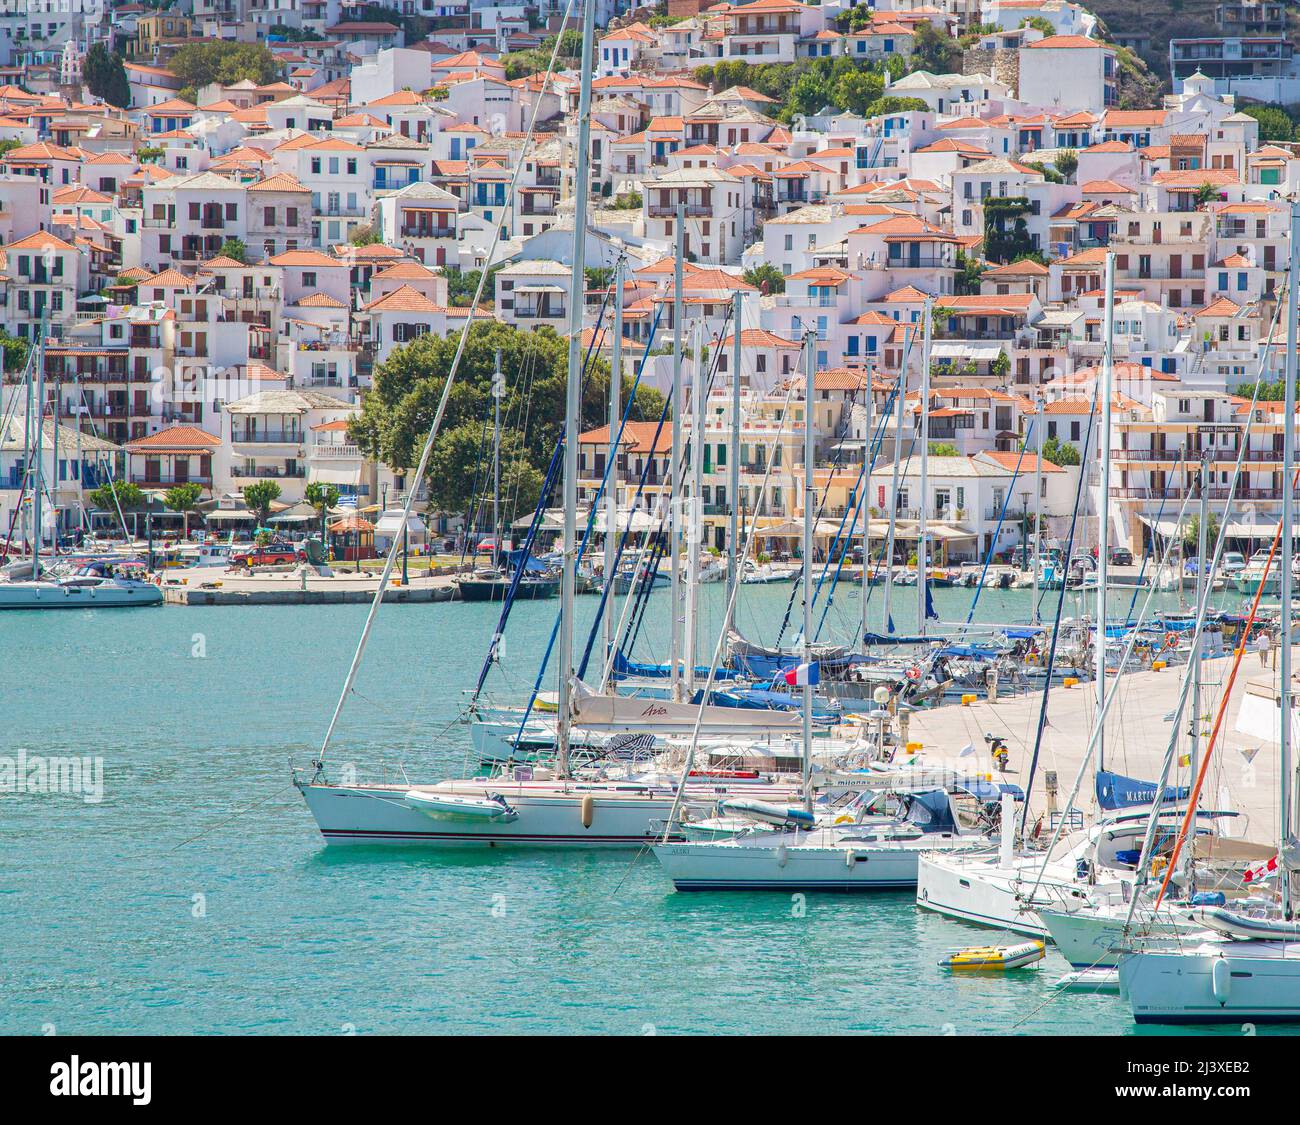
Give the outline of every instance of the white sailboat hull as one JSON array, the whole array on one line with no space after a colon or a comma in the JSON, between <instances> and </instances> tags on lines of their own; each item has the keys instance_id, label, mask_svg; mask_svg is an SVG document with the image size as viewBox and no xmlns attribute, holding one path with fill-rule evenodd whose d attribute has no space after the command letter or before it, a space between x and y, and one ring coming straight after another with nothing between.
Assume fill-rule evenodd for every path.
<instances>
[{"instance_id":1,"label":"white sailboat hull","mask_svg":"<svg viewBox=\"0 0 1300 1125\"><path fill-rule=\"evenodd\" d=\"M678 891L760 890L777 891L864 891L912 888L916 883L920 854L938 847L969 849L978 844L968 838L950 837L879 843L847 841L821 846L734 841L661 844L653 850Z\"/></svg>"},{"instance_id":2,"label":"white sailboat hull","mask_svg":"<svg viewBox=\"0 0 1300 1125\"><path fill-rule=\"evenodd\" d=\"M1102 911L1086 908L1072 912L1046 908L1037 912L1049 935L1073 969L1116 968L1122 955L1132 948L1135 934L1142 934L1144 947L1158 946L1163 942L1177 942L1181 934L1185 945L1187 934L1205 931L1186 917L1162 909L1157 921L1148 907L1135 912L1133 927L1126 932L1127 905L1111 911Z\"/></svg>"},{"instance_id":3,"label":"white sailboat hull","mask_svg":"<svg viewBox=\"0 0 1300 1125\"><path fill-rule=\"evenodd\" d=\"M1029 888L1022 883L1018 868L999 868L994 862L972 863L970 857L952 857L937 853L922 857L917 876L917 902L919 906L953 918L979 925L1039 938L1049 937L1047 930L1036 912L1025 910L1016 893Z\"/></svg>"},{"instance_id":4,"label":"white sailboat hull","mask_svg":"<svg viewBox=\"0 0 1300 1125\"><path fill-rule=\"evenodd\" d=\"M1122 958L1119 967L1121 995L1129 1001L1136 1023L1239 1023L1300 1022L1300 943L1260 942L1213 942L1186 952L1139 950Z\"/></svg>"},{"instance_id":5,"label":"white sailboat hull","mask_svg":"<svg viewBox=\"0 0 1300 1125\"><path fill-rule=\"evenodd\" d=\"M101 584L85 584L39 581L0 582L0 609L47 609L112 608L160 605L163 601L162 591L152 584L144 582L109 582Z\"/></svg>"},{"instance_id":6,"label":"white sailboat hull","mask_svg":"<svg viewBox=\"0 0 1300 1125\"><path fill-rule=\"evenodd\" d=\"M656 837L669 817L675 794L669 785L628 785L504 781L475 779L427 786L300 784L300 788L326 842L331 845L414 845L438 847L481 847L500 846L612 848L640 847ZM433 818L410 806L406 796L413 791L478 798L498 793L517 815L513 818ZM687 807L706 811L729 791L724 787L700 786L688 790ZM791 799L792 788L760 785L744 791L772 800Z\"/></svg>"}]
</instances>

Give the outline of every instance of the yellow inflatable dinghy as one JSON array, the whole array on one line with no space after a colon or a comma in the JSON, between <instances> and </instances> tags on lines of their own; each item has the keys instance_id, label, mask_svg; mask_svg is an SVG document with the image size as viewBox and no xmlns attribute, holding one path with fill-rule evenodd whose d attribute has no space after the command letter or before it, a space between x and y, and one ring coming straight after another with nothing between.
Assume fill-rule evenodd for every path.
<instances>
[{"instance_id":1,"label":"yellow inflatable dinghy","mask_svg":"<svg viewBox=\"0 0 1300 1125\"><path fill-rule=\"evenodd\" d=\"M939 963L941 967L957 970L1006 970L1019 968L1042 960L1045 955L1044 943L1040 941L1030 941L1014 945L974 947L951 951L947 957Z\"/></svg>"}]
</instances>

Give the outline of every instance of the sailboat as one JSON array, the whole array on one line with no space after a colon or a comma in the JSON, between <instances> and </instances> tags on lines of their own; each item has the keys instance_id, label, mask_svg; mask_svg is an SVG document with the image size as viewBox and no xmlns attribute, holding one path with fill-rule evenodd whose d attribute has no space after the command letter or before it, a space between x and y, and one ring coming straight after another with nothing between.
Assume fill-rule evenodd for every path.
<instances>
[{"instance_id":1,"label":"sailboat","mask_svg":"<svg viewBox=\"0 0 1300 1125\"><path fill-rule=\"evenodd\" d=\"M802 633L803 661L794 672L794 680L802 689L803 807L776 810L745 808L732 803L726 811L750 815L752 828L729 831L724 838L671 841L670 834L686 817L669 824L653 852L677 890L869 890L911 886L915 882L918 857L924 851L981 847L986 839L980 812L963 815L955 795L942 788L908 793L894 818L846 816L844 822L820 823L814 808L812 727L813 689L820 677L812 643L812 530L815 508L815 433L809 416L815 392L812 332L803 340L805 402L802 565L803 621Z\"/></svg>"},{"instance_id":2,"label":"sailboat","mask_svg":"<svg viewBox=\"0 0 1300 1125\"><path fill-rule=\"evenodd\" d=\"M1263 869L1276 878L1280 915L1258 917L1244 911L1219 908L1200 911L1197 916L1215 935L1194 948L1168 949L1147 946L1139 939L1118 965L1121 995L1128 1000L1136 1023L1250 1023L1300 1021L1300 925L1294 912L1300 856L1293 761L1294 696L1291 604L1293 580L1297 349L1300 340L1300 204L1291 203L1290 261L1284 382L1283 490L1278 573L1281 606L1277 724L1279 755L1278 843L1275 857Z\"/></svg>"},{"instance_id":3,"label":"sailboat","mask_svg":"<svg viewBox=\"0 0 1300 1125\"><path fill-rule=\"evenodd\" d=\"M31 558L26 577L0 580L0 610L27 610L136 607L161 605L164 599L160 588L138 572L144 570L139 564L131 565L126 560L88 559L74 567L47 564L42 558L42 544L48 529L53 529L54 520L45 518L44 501L53 499L48 490L44 468L46 448L53 447L53 463L58 464L60 431L57 408L48 422L44 378L44 330L35 349L31 351L24 376L25 408L21 424L24 454L23 495L31 497L28 505L19 500L25 519L30 517ZM11 405L12 413L0 418L0 437L9 440L20 423L15 416L17 395Z\"/></svg>"},{"instance_id":4,"label":"sailboat","mask_svg":"<svg viewBox=\"0 0 1300 1125\"><path fill-rule=\"evenodd\" d=\"M351 690L398 551L390 548L378 588L321 749L309 771L294 771L293 780L329 844L386 843L432 846L633 847L646 843L675 808L684 805L702 815L719 800L744 793L762 801L780 802L793 796L792 786L750 772L743 777L676 774L639 770L617 762L576 769L573 759L575 719L588 701L573 666L577 554L578 429L583 368L580 343L584 302L576 298L570 302L569 351L564 450L564 551L558 638L559 687L555 707L555 767L516 764L492 776L426 783L332 783L326 775L325 756ZM582 70L579 103L571 292L578 296L584 291L589 179L589 150L595 2L586 0L583 13ZM423 479L442 414L441 409L425 442L414 478ZM593 706L644 705L644 701L616 700ZM455 367L443 385L444 402L454 383ZM416 489L408 492L404 519L409 517ZM681 589L674 550L674 590ZM677 324L679 357L681 321L679 306Z\"/></svg>"}]
</instances>

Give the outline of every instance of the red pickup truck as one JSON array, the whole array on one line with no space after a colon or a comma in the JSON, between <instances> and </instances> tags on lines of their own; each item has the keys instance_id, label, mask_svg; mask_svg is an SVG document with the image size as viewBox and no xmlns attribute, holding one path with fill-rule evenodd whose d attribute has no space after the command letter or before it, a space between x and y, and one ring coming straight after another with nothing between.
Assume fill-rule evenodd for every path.
<instances>
[{"instance_id":1,"label":"red pickup truck","mask_svg":"<svg viewBox=\"0 0 1300 1125\"><path fill-rule=\"evenodd\" d=\"M279 543L266 544L233 554L231 558L231 566L249 568L261 566L292 565L302 559L303 555L290 545Z\"/></svg>"}]
</instances>

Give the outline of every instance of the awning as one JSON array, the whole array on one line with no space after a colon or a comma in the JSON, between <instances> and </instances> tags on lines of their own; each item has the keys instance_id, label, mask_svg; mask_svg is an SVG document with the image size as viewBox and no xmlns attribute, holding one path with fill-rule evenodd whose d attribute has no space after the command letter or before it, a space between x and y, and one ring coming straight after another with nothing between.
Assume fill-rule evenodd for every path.
<instances>
[{"instance_id":1,"label":"awning","mask_svg":"<svg viewBox=\"0 0 1300 1125\"><path fill-rule=\"evenodd\" d=\"M394 538L401 534L403 524L402 515L402 510L398 509L384 513L376 523L374 529L377 537ZM413 512L405 521L409 536L423 536L426 532L426 526L420 517Z\"/></svg>"},{"instance_id":2,"label":"awning","mask_svg":"<svg viewBox=\"0 0 1300 1125\"><path fill-rule=\"evenodd\" d=\"M207 523L215 522L248 520L255 520L257 515L246 509L235 508L237 509L216 509L207 513L204 518Z\"/></svg>"},{"instance_id":3,"label":"awning","mask_svg":"<svg viewBox=\"0 0 1300 1125\"><path fill-rule=\"evenodd\" d=\"M969 359L992 362L1004 351L998 345L978 345L940 341L931 344L931 357L936 360L947 359Z\"/></svg>"},{"instance_id":4,"label":"awning","mask_svg":"<svg viewBox=\"0 0 1300 1125\"><path fill-rule=\"evenodd\" d=\"M558 293L563 294L567 292L566 288L556 285L521 285L515 287L514 292L519 293Z\"/></svg>"},{"instance_id":5,"label":"awning","mask_svg":"<svg viewBox=\"0 0 1300 1125\"><path fill-rule=\"evenodd\" d=\"M361 467L351 469L332 466L320 466L312 465L309 469L308 478L310 482L316 482L334 484L356 485L360 483Z\"/></svg>"},{"instance_id":6,"label":"awning","mask_svg":"<svg viewBox=\"0 0 1300 1125\"><path fill-rule=\"evenodd\" d=\"M1277 522L1264 520L1258 523L1228 522L1226 530L1228 538L1272 540L1277 532ZM1167 519L1157 520L1153 517L1139 514L1138 518L1143 524L1152 529L1160 536L1168 538L1180 534L1177 520Z\"/></svg>"}]
</instances>

